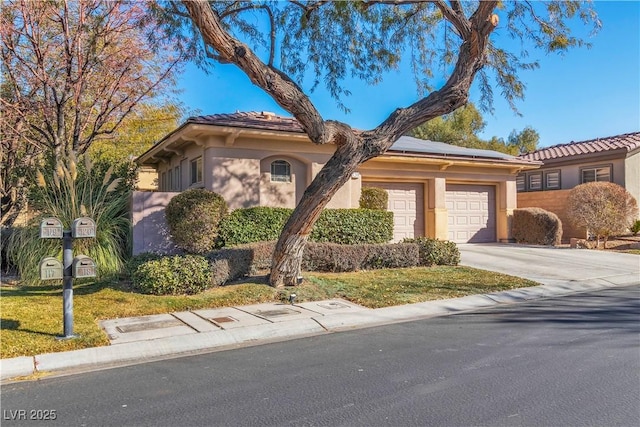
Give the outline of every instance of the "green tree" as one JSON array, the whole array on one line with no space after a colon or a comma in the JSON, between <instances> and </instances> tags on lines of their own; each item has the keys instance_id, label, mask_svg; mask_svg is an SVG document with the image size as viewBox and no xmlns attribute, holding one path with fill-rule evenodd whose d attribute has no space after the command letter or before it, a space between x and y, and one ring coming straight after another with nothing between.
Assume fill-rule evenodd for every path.
<instances>
[{"instance_id":1,"label":"green tree","mask_svg":"<svg viewBox=\"0 0 640 427\"><path fill-rule=\"evenodd\" d=\"M410 132L411 136L422 139L443 142L449 144L471 148L479 148L484 144L478 135L487 126L479 110L471 102L449 114L435 118L417 127Z\"/></svg>"},{"instance_id":2,"label":"green tree","mask_svg":"<svg viewBox=\"0 0 640 427\"><path fill-rule=\"evenodd\" d=\"M539 133L529 125L519 132L513 129L506 142L501 138L495 136L488 140L482 139L478 134L484 130L486 123L481 113L473 103L469 103L451 113L431 120L410 131L410 135L417 138L441 142L469 148L477 148L497 151L516 156L536 149L539 139Z\"/></svg>"},{"instance_id":3,"label":"green tree","mask_svg":"<svg viewBox=\"0 0 640 427\"><path fill-rule=\"evenodd\" d=\"M523 62L527 55L525 50L512 52L493 43L491 35L502 19L502 33L531 41L536 47L549 52L566 50L585 43L572 35L569 21L578 20L600 26L597 17L589 3L571 1L541 2L457 1L361 1L337 2L296 0L288 2L198 2L188 1L163 3L170 14L166 16L168 34L203 64L212 63L233 64L241 69L253 83L264 90L283 108L295 117L314 144L335 144L335 153L310 184L281 234L274 253L270 282L273 286L294 285L300 272L303 249L313 225L330 199L361 164L384 153L397 139L422 123L452 112L467 103L472 82L478 75L484 103L488 103L495 85L512 105L524 95L524 83L517 77L520 70L537 68L537 63ZM418 84L418 96L413 104L397 109L373 129L356 132L346 123L324 119L303 88L312 89L322 82L343 108L342 99L350 92L341 84L348 75L372 84L377 83L386 71L396 68L403 58L410 61ZM434 70L443 70L444 78L434 75ZM265 19L256 18L259 12Z\"/></svg>"},{"instance_id":4,"label":"green tree","mask_svg":"<svg viewBox=\"0 0 640 427\"><path fill-rule=\"evenodd\" d=\"M515 155L524 154L530 152L535 151L539 142L539 135L537 131L528 125L522 131L518 132L514 130L509 134L507 146L515 150Z\"/></svg>"}]
</instances>

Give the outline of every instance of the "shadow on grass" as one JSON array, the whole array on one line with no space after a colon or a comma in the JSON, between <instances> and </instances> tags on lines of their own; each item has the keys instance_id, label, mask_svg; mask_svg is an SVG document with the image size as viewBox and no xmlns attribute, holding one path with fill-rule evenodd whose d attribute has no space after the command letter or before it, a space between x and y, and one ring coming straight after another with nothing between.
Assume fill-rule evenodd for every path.
<instances>
[{"instance_id":1,"label":"shadow on grass","mask_svg":"<svg viewBox=\"0 0 640 427\"><path fill-rule=\"evenodd\" d=\"M11 319L0 318L0 330L12 330L29 333L47 336L53 337L57 337L59 335L46 332L20 328L20 321Z\"/></svg>"},{"instance_id":2,"label":"shadow on grass","mask_svg":"<svg viewBox=\"0 0 640 427\"><path fill-rule=\"evenodd\" d=\"M8 297L30 297L53 296L62 296L63 286L62 282L58 283L41 285L25 285L2 290L2 295ZM80 281L74 280L73 287L74 295L89 295L98 292L103 289L110 288L121 291L128 292L133 292L130 286L125 283L119 282L112 279L108 279L97 281L89 281L85 279Z\"/></svg>"}]
</instances>

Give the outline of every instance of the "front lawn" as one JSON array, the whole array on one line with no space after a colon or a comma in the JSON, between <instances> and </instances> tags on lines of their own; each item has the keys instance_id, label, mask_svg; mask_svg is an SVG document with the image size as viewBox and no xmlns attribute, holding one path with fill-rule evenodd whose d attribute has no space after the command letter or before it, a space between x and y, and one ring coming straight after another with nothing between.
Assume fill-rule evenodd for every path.
<instances>
[{"instance_id":1,"label":"front lawn","mask_svg":"<svg viewBox=\"0 0 640 427\"><path fill-rule=\"evenodd\" d=\"M343 298L366 307L375 308L484 293L537 285L537 283L520 278L464 267L440 267L393 269L347 273L315 273L307 275L302 285L290 289L278 290L267 286L263 277L208 290L193 296L159 296L143 295L129 290L121 284L104 282L75 285L74 290L74 331L80 337L72 340L56 340L62 332L62 297L61 286L2 287L0 300L1 316L0 357L5 358L109 345L108 339L97 323L101 320L207 308L244 305L273 301L286 300L291 292L296 292L298 302L336 298Z\"/></svg>"}]
</instances>

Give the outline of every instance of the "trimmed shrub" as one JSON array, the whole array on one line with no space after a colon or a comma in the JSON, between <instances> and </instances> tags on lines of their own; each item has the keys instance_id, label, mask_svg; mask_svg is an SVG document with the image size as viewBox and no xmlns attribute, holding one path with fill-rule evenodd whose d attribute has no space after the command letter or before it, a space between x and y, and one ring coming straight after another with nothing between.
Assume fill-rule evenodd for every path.
<instances>
[{"instance_id":1,"label":"trimmed shrub","mask_svg":"<svg viewBox=\"0 0 640 427\"><path fill-rule=\"evenodd\" d=\"M139 266L144 264L148 261L162 259L163 255L151 252L145 252L131 257L127 262L125 266L125 273L130 279L137 270Z\"/></svg>"},{"instance_id":2,"label":"trimmed shrub","mask_svg":"<svg viewBox=\"0 0 640 427\"><path fill-rule=\"evenodd\" d=\"M562 232L562 224L559 218L553 213L540 208L523 208L514 210L512 225L512 234L517 243L522 243L542 245L550 245L555 246L561 244Z\"/></svg>"},{"instance_id":3,"label":"trimmed shrub","mask_svg":"<svg viewBox=\"0 0 640 427\"><path fill-rule=\"evenodd\" d=\"M313 229L310 237L310 241L345 244L370 244L385 243L393 238L393 216L392 212L366 209L326 209L321 214ZM222 221L220 228L220 237L224 242L225 246L232 246L262 241L277 240L285 224L293 210L284 208L255 207L244 209L237 209Z\"/></svg>"},{"instance_id":4,"label":"trimmed shrub","mask_svg":"<svg viewBox=\"0 0 640 427\"><path fill-rule=\"evenodd\" d=\"M387 210L388 204L388 192L382 188L374 187L363 187L361 191L361 196L359 200L359 207L362 209L383 210Z\"/></svg>"},{"instance_id":5,"label":"trimmed shrub","mask_svg":"<svg viewBox=\"0 0 640 427\"><path fill-rule=\"evenodd\" d=\"M413 243L417 245L419 249L419 265L423 266L442 265L449 265L454 266L459 264L460 260L460 253L458 247L454 242L424 237L419 237L404 239L404 243Z\"/></svg>"},{"instance_id":6,"label":"trimmed shrub","mask_svg":"<svg viewBox=\"0 0 640 427\"><path fill-rule=\"evenodd\" d=\"M631 225L630 230L635 237L640 231L640 220L637 220Z\"/></svg>"},{"instance_id":7,"label":"trimmed shrub","mask_svg":"<svg viewBox=\"0 0 640 427\"><path fill-rule=\"evenodd\" d=\"M388 268L401 268L417 266L419 261L419 251L417 245L404 243L372 245L343 245L328 243L308 243L303 254L303 269L309 271L334 272L344 272Z\"/></svg>"},{"instance_id":8,"label":"trimmed shrub","mask_svg":"<svg viewBox=\"0 0 640 427\"><path fill-rule=\"evenodd\" d=\"M393 239L393 212L365 209L327 209L322 212L311 233L310 240L314 242L320 242L352 245L359 244L374 244L385 243Z\"/></svg>"},{"instance_id":9,"label":"trimmed shrub","mask_svg":"<svg viewBox=\"0 0 640 427\"><path fill-rule=\"evenodd\" d=\"M201 254L207 253L219 245L218 232L220 222L227 212L227 204L219 194L203 189L190 189L179 194L171 199L165 210L165 214L172 238L176 246L190 253Z\"/></svg>"},{"instance_id":10,"label":"trimmed shrub","mask_svg":"<svg viewBox=\"0 0 640 427\"><path fill-rule=\"evenodd\" d=\"M261 271L268 270L271 266L271 261L275 247L275 241L261 242L238 246L231 248L224 248L211 252L207 257L209 260L212 273L212 280L215 285L223 285L228 282L239 279L248 275L254 275Z\"/></svg>"},{"instance_id":11,"label":"trimmed shrub","mask_svg":"<svg viewBox=\"0 0 640 427\"><path fill-rule=\"evenodd\" d=\"M233 211L221 221L219 233L221 239L225 246L233 246L255 242L277 240L286 222L292 213L292 209L284 208L260 207L251 207L253 208L237 209Z\"/></svg>"},{"instance_id":12,"label":"trimmed shrub","mask_svg":"<svg viewBox=\"0 0 640 427\"><path fill-rule=\"evenodd\" d=\"M208 260L204 257L199 255L177 255L150 260L139 265L132 274L132 283L134 287L146 294L161 295L197 294L213 286L212 276Z\"/></svg>"}]
</instances>

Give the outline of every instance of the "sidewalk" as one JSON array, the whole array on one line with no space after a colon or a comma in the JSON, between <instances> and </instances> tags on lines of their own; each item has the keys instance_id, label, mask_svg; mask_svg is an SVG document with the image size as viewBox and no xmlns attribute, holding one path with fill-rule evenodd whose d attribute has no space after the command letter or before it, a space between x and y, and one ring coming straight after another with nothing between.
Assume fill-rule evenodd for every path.
<instances>
[{"instance_id":1,"label":"sidewalk","mask_svg":"<svg viewBox=\"0 0 640 427\"><path fill-rule=\"evenodd\" d=\"M638 284L638 276L629 274L619 277L614 281L601 279L550 284L501 292L376 309L368 309L340 299L296 304L273 303L156 315L103 321L101 325L111 340L110 346L5 359L0 360L0 379L4 381L43 372L58 373L75 372L113 367L212 351L216 351L310 336L422 319L481 309L501 305L595 290L616 286L626 286Z\"/></svg>"}]
</instances>

